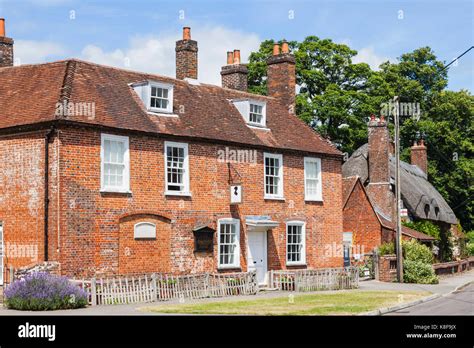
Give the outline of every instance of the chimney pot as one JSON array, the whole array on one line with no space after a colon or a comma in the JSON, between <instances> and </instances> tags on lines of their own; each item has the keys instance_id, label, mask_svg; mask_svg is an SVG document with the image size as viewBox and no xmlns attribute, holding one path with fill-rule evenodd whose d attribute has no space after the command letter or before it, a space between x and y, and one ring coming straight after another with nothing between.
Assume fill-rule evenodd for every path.
<instances>
[{"instance_id":1,"label":"chimney pot","mask_svg":"<svg viewBox=\"0 0 474 348\"><path fill-rule=\"evenodd\" d=\"M240 54L240 50L236 50L238 49L234 50L233 59L233 63L236 64L240 64L241 59Z\"/></svg>"},{"instance_id":2,"label":"chimney pot","mask_svg":"<svg viewBox=\"0 0 474 348\"><path fill-rule=\"evenodd\" d=\"M4 18L0 18L0 37L4 37L6 36L5 25L5 20Z\"/></svg>"},{"instance_id":3,"label":"chimney pot","mask_svg":"<svg viewBox=\"0 0 474 348\"><path fill-rule=\"evenodd\" d=\"M280 54L280 47L278 43L274 43L273 50L273 55L275 56Z\"/></svg>"},{"instance_id":4,"label":"chimney pot","mask_svg":"<svg viewBox=\"0 0 474 348\"><path fill-rule=\"evenodd\" d=\"M227 54L227 65L229 65L233 64L234 58L233 53L232 51L228 51Z\"/></svg>"},{"instance_id":5,"label":"chimney pot","mask_svg":"<svg viewBox=\"0 0 474 348\"><path fill-rule=\"evenodd\" d=\"M191 38L191 31L190 27L183 27L183 40L190 40Z\"/></svg>"},{"instance_id":6,"label":"chimney pot","mask_svg":"<svg viewBox=\"0 0 474 348\"><path fill-rule=\"evenodd\" d=\"M371 114L370 116L370 120L373 121L375 121L375 117L376 118L374 114Z\"/></svg>"},{"instance_id":7,"label":"chimney pot","mask_svg":"<svg viewBox=\"0 0 474 348\"><path fill-rule=\"evenodd\" d=\"M281 49L282 47L282 53L284 54L289 53L289 47L287 41L283 41L282 44Z\"/></svg>"}]
</instances>

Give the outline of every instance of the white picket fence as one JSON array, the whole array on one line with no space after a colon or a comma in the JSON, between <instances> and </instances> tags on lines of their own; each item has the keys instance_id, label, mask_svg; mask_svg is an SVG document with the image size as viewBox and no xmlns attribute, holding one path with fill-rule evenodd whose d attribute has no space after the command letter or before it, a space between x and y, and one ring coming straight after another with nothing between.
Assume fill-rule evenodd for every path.
<instances>
[{"instance_id":1,"label":"white picket fence","mask_svg":"<svg viewBox=\"0 0 474 348\"><path fill-rule=\"evenodd\" d=\"M285 291L307 291L330 290L351 289L358 288L359 280L359 273L357 267L348 267L344 268L334 268L307 270L276 270L270 271L270 287Z\"/></svg>"},{"instance_id":2,"label":"white picket fence","mask_svg":"<svg viewBox=\"0 0 474 348\"><path fill-rule=\"evenodd\" d=\"M256 294L258 290L257 278L255 272L249 272L247 273L236 273L214 274L209 273L190 275L179 275L155 274L132 277L123 277L100 279L93 278L89 280L71 280L76 284L84 289L88 295L90 305L104 305L149 302L160 300L182 299L192 299L241 295L252 295Z\"/></svg>"}]
</instances>

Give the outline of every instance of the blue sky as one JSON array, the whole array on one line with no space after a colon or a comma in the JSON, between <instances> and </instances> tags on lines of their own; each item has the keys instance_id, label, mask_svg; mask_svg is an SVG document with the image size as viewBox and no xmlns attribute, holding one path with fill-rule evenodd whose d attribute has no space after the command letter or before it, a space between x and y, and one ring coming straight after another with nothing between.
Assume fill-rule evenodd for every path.
<instances>
[{"instance_id":1,"label":"blue sky","mask_svg":"<svg viewBox=\"0 0 474 348\"><path fill-rule=\"evenodd\" d=\"M300 40L309 35L314 35L347 44L360 52L355 61L365 61L375 68L381 62L388 59L394 61L402 54L423 46L431 46L440 60L448 62L473 45L474 31L473 22L474 6L472 1L450 1L422 0L400 1L353 0L337 1L237 0L213 1L101 0L0 0L0 16L7 19L7 35L15 39L17 63L25 64L49 61L71 57L76 57L101 63L169 75L174 75L174 41L180 38L182 26L188 25L192 27L192 35L199 43L200 80L218 84L220 67L225 63L225 51L240 48L245 62L249 52L256 49L260 41L269 38L277 39ZM449 70L449 89L458 90L462 88L474 91L474 49Z\"/></svg>"}]
</instances>

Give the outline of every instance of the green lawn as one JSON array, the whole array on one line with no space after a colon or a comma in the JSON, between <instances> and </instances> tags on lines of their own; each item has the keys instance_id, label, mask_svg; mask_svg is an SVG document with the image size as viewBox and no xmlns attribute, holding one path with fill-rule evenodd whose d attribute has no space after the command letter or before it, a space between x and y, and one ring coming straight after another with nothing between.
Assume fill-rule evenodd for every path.
<instances>
[{"instance_id":1,"label":"green lawn","mask_svg":"<svg viewBox=\"0 0 474 348\"><path fill-rule=\"evenodd\" d=\"M166 313L197 314L260 315L336 315L355 314L373 310L398 304L402 302L410 302L429 295L432 293L421 291L367 291L351 290L349 291L340 291L332 293L324 293L300 294L294 295L292 302L290 296L262 299L208 302L204 302L192 304L181 304L150 306L139 309L147 312Z\"/></svg>"}]
</instances>

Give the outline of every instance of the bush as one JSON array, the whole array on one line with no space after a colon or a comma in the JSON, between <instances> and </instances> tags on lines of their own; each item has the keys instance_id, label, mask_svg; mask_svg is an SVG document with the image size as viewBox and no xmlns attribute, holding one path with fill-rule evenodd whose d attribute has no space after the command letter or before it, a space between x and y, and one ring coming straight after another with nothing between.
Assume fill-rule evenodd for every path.
<instances>
[{"instance_id":1,"label":"bush","mask_svg":"<svg viewBox=\"0 0 474 348\"><path fill-rule=\"evenodd\" d=\"M474 256L474 243L472 242L468 243L467 244L467 251L469 256Z\"/></svg>"},{"instance_id":2,"label":"bush","mask_svg":"<svg viewBox=\"0 0 474 348\"><path fill-rule=\"evenodd\" d=\"M416 261L405 259L403 262L403 266L404 268L403 273L404 282L408 283L431 284L438 284L438 279L431 265L420 261Z\"/></svg>"},{"instance_id":3,"label":"bush","mask_svg":"<svg viewBox=\"0 0 474 348\"><path fill-rule=\"evenodd\" d=\"M388 243L384 243L379 246L378 251L380 256L395 254L395 249L393 241Z\"/></svg>"},{"instance_id":4,"label":"bush","mask_svg":"<svg viewBox=\"0 0 474 348\"><path fill-rule=\"evenodd\" d=\"M403 220L402 225L406 226L412 229L426 234L435 238L437 239L435 240L440 240L440 236L441 232L441 228L432 222L427 220L421 220L419 221L404 221Z\"/></svg>"},{"instance_id":5,"label":"bush","mask_svg":"<svg viewBox=\"0 0 474 348\"><path fill-rule=\"evenodd\" d=\"M402 241L402 245L404 256L407 260L414 261L418 261L423 263L432 264L434 260L434 258L431 250L426 246L417 242L416 240L411 240L409 241Z\"/></svg>"},{"instance_id":6,"label":"bush","mask_svg":"<svg viewBox=\"0 0 474 348\"><path fill-rule=\"evenodd\" d=\"M4 292L5 298L5 303L8 308L20 310L30 310L34 311L41 310L47 310L70 309L84 307L87 305L87 295L84 290L73 284L65 277L56 276L41 272L37 272L27 276L20 280L14 282L6 288Z\"/></svg>"}]
</instances>

